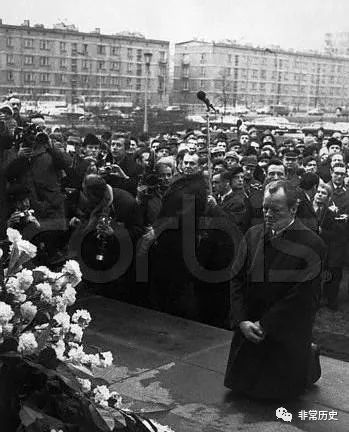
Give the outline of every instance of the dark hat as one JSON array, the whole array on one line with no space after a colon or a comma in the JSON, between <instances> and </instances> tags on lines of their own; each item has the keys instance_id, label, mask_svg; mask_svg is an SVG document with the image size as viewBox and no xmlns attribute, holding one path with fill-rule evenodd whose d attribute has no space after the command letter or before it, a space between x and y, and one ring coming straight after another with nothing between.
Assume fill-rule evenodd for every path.
<instances>
[{"instance_id":1,"label":"dark hat","mask_svg":"<svg viewBox=\"0 0 349 432\"><path fill-rule=\"evenodd\" d=\"M231 175L231 177L233 177L238 174L241 173L243 173L243 170L241 166L235 166L229 170Z\"/></svg>"},{"instance_id":2,"label":"dark hat","mask_svg":"<svg viewBox=\"0 0 349 432\"><path fill-rule=\"evenodd\" d=\"M332 137L328 139L327 145L326 143L328 150L332 145L336 145L340 147L341 149L342 147L342 142L336 138Z\"/></svg>"},{"instance_id":3,"label":"dark hat","mask_svg":"<svg viewBox=\"0 0 349 432\"><path fill-rule=\"evenodd\" d=\"M257 165L257 159L256 155L251 155L247 156L244 156L241 160L241 165L256 167Z\"/></svg>"},{"instance_id":4,"label":"dark hat","mask_svg":"<svg viewBox=\"0 0 349 432\"><path fill-rule=\"evenodd\" d=\"M100 142L98 138L93 134L87 134L85 137L83 142L83 146L92 145L100 145Z\"/></svg>"},{"instance_id":5,"label":"dark hat","mask_svg":"<svg viewBox=\"0 0 349 432\"><path fill-rule=\"evenodd\" d=\"M319 177L317 174L311 173L304 173L302 177L299 185L301 189L308 190L312 189L314 186L318 186L319 182Z\"/></svg>"},{"instance_id":6,"label":"dark hat","mask_svg":"<svg viewBox=\"0 0 349 432\"><path fill-rule=\"evenodd\" d=\"M226 160L228 158L233 158L237 161L241 160L240 159L240 158L237 152L236 152L232 150L228 151L225 155Z\"/></svg>"},{"instance_id":7,"label":"dark hat","mask_svg":"<svg viewBox=\"0 0 349 432\"><path fill-rule=\"evenodd\" d=\"M12 107L8 104L2 104L0 107L0 112L4 113L8 113L7 114L12 116L13 115L13 111Z\"/></svg>"},{"instance_id":8,"label":"dark hat","mask_svg":"<svg viewBox=\"0 0 349 432\"><path fill-rule=\"evenodd\" d=\"M294 159L298 158L300 154L298 150L296 149L288 149L284 152L283 156L287 157L288 158L294 158Z\"/></svg>"}]
</instances>

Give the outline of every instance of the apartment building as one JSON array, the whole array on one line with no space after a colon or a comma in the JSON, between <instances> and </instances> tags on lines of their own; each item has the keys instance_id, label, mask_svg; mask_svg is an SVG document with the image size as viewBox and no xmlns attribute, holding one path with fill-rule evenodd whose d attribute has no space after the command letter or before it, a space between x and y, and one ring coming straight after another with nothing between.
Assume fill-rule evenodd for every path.
<instances>
[{"instance_id":1,"label":"apartment building","mask_svg":"<svg viewBox=\"0 0 349 432\"><path fill-rule=\"evenodd\" d=\"M253 108L268 104L283 104L291 106L297 109L307 109L313 107L333 108L347 104L349 92L349 58L313 52L301 52L290 50L283 50L278 47L266 48L238 44L232 41L216 42L208 42L195 40L175 44L174 84L171 103L187 105L197 104L196 92L200 90L205 91L212 102L219 107L241 105Z\"/></svg>"},{"instance_id":2,"label":"apartment building","mask_svg":"<svg viewBox=\"0 0 349 432\"><path fill-rule=\"evenodd\" d=\"M62 98L69 102L87 102L143 105L144 101L146 81L148 92L149 104L163 106L168 104L169 41L147 39L139 34L127 34L123 33L112 35L101 34L100 28L88 33L81 32L73 25L60 24L51 29L38 24L33 26L26 20L21 26L3 24L0 19L0 98L11 92L19 93L23 99L35 101L46 98Z\"/></svg>"},{"instance_id":3,"label":"apartment building","mask_svg":"<svg viewBox=\"0 0 349 432\"><path fill-rule=\"evenodd\" d=\"M324 49L326 53L330 55L345 56L349 56L349 32L339 32L335 33L325 33L325 44Z\"/></svg>"}]
</instances>

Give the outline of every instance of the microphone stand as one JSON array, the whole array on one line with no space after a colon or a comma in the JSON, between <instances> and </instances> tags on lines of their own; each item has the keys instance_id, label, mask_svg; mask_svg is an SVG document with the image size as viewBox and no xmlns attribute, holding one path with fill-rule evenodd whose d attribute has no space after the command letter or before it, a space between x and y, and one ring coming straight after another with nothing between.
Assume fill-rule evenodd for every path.
<instances>
[{"instance_id":1,"label":"microphone stand","mask_svg":"<svg viewBox=\"0 0 349 432\"><path fill-rule=\"evenodd\" d=\"M212 195L212 165L210 149L211 136L210 135L210 116L211 108L215 114L217 111L212 107L214 106L210 105L208 107L207 105L206 117L207 133L206 140L208 159L208 167L209 187L209 194Z\"/></svg>"},{"instance_id":2,"label":"microphone stand","mask_svg":"<svg viewBox=\"0 0 349 432\"><path fill-rule=\"evenodd\" d=\"M212 164L210 150L210 109L208 108L206 112L206 120L207 130L206 143L207 147L208 163L208 174L209 190L209 194L212 195Z\"/></svg>"}]
</instances>

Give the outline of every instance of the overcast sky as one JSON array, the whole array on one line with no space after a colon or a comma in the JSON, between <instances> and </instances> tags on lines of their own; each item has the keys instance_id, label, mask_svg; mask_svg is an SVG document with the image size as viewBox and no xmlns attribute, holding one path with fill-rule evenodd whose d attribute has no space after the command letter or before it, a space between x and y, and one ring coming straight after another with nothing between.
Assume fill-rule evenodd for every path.
<instances>
[{"instance_id":1,"label":"overcast sky","mask_svg":"<svg viewBox=\"0 0 349 432\"><path fill-rule=\"evenodd\" d=\"M324 34L328 32L349 31L349 0L175 0L16 0L15 2L7 1L2 2L0 16L6 24L21 24L24 19L30 19L31 24L40 23L49 27L61 20L76 24L81 31L89 31L99 26L102 33L114 33L126 30L141 32L147 37L169 40L173 42L188 40L197 37L209 40L233 39L243 42L250 42L256 45L279 45L284 48L308 48L319 49L323 47Z\"/></svg>"}]
</instances>

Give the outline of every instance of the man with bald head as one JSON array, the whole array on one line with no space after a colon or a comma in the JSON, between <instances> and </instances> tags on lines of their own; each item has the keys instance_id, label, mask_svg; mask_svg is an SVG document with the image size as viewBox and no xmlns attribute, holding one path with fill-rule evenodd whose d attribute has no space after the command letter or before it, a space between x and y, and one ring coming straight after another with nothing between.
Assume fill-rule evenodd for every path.
<instances>
[{"instance_id":1,"label":"man with bald head","mask_svg":"<svg viewBox=\"0 0 349 432\"><path fill-rule=\"evenodd\" d=\"M234 333L225 379L225 386L241 394L258 399L275 399L284 401L297 396L304 392L307 387L319 378L320 370L312 343L312 328L320 294L320 280L324 251L324 245L319 237L296 218L298 203L297 190L289 180L271 181L265 188L263 204L264 223L253 227L246 233L244 246L238 255L241 259L234 263L231 296L231 310Z\"/></svg>"}]
</instances>

